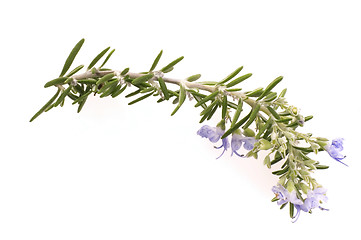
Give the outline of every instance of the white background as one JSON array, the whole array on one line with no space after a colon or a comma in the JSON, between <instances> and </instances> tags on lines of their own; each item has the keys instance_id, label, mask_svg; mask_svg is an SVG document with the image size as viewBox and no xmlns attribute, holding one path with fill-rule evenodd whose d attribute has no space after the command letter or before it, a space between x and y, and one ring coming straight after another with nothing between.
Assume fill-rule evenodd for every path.
<instances>
[{"instance_id":1,"label":"white background","mask_svg":"<svg viewBox=\"0 0 361 240\"><path fill-rule=\"evenodd\" d=\"M0 208L0 239L253 239L261 237L267 239L308 239L338 237L356 240L360 225L359 158L360 116L360 29L361 17L357 1L172 1L10 1L3 3L0 17L1 27L1 83ZM325 152L314 157L331 168L314 175L328 191L329 202L324 206L330 209L329 213L315 210L312 214L302 213L298 223L291 223L287 210L279 210L277 204L270 201L273 196L271 188L278 181L262 163L262 159L240 159L227 153L219 160L214 159L220 154L209 141L196 135L199 128L199 109L193 108L194 102L187 101L175 116L169 117L173 107L171 103L155 104L156 99L150 99L133 106L126 105L130 100L121 96L115 99L90 98L81 113L68 101L63 108L55 108L29 124L29 118L54 94L55 88L44 89L43 84L59 75L65 60L75 43L84 37L86 41L73 65L88 64L95 55L108 46L117 48L107 67L118 69L130 67L133 72L147 71L159 50L164 49L162 66L180 56L186 57L169 76L179 78L201 73L204 80L220 80L239 66L244 66L243 73L254 73L243 85L245 90L250 90L267 84L280 75L285 77L276 90L288 89L287 98L290 104L300 107L303 115L314 115L314 119L301 130L332 139L338 137L345 138L346 167L330 158ZM218 118L207 124L216 125Z\"/></svg>"}]
</instances>

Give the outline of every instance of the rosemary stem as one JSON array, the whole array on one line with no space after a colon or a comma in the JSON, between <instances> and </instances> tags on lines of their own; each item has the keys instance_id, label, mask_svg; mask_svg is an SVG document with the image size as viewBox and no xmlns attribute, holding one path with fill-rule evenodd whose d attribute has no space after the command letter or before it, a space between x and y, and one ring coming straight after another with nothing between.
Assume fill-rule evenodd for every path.
<instances>
[{"instance_id":1,"label":"rosemary stem","mask_svg":"<svg viewBox=\"0 0 361 240\"><path fill-rule=\"evenodd\" d=\"M182 79L178 79L166 77L164 77L163 80L168 83L175 84L177 85L184 84L186 88L193 89L197 89L206 91L211 92L218 90L218 87L206 85L204 85L200 83L194 82L190 82L186 80ZM94 73L90 72L92 71L87 71L81 74L74 75L72 78L77 80L96 77L101 77L107 74L112 73L119 72L121 71L111 70L105 70L103 71L97 71ZM256 103L256 101L255 100L248 97L243 93L241 92L227 92L227 95L237 98L242 98L242 100L252 107L254 107ZM125 75L127 75L131 78L137 78L142 76L146 74L129 72ZM261 106L260 111L265 112L268 116L272 116L268 109L263 106Z\"/></svg>"}]
</instances>

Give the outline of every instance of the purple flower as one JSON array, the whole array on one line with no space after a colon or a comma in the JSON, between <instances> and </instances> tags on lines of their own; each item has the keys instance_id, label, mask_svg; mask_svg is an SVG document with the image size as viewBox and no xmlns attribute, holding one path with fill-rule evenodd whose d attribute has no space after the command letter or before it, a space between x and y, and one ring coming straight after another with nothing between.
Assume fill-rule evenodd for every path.
<instances>
[{"instance_id":1,"label":"purple flower","mask_svg":"<svg viewBox=\"0 0 361 240\"><path fill-rule=\"evenodd\" d=\"M332 158L341 163L347 166L349 166L341 161L342 160L347 157L340 153L343 149L343 138L338 138L333 140L332 141L331 146L329 143L326 147L325 145L325 149L329 154Z\"/></svg>"},{"instance_id":2,"label":"purple flower","mask_svg":"<svg viewBox=\"0 0 361 240\"><path fill-rule=\"evenodd\" d=\"M273 187L272 190L275 194L278 199L277 203L278 205L282 205L289 202L290 203L294 204L295 207L297 211L295 216L291 217L296 220L292 221L295 222L298 220L300 214L300 210L302 207L304 203L303 204L302 200L298 199L297 195L295 191L290 192L281 185L279 183L278 185Z\"/></svg>"},{"instance_id":3,"label":"purple flower","mask_svg":"<svg viewBox=\"0 0 361 240\"><path fill-rule=\"evenodd\" d=\"M299 205L303 204L302 200L298 199L295 191L290 192L281 185L279 183L277 186L273 186L272 190L275 194L278 199L277 203L278 205L282 205L288 202L292 203L295 205Z\"/></svg>"},{"instance_id":4,"label":"purple flower","mask_svg":"<svg viewBox=\"0 0 361 240\"><path fill-rule=\"evenodd\" d=\"M232 156L234 152L237 156L242 157L244 157L244 155L240 155L237 151L241 148L243 143L245 144L243 145L246 150L252 150L254 146L254 144L258 141L253 137L244 137L240 134L234 133L232 136L231 142L232 154Z\"/></svg>"},{"instance_id":5,"label":"purple flower","mask_svg":"<svg viewBox=\"0 0 361 240\"><path fill-rule=\"evenodd\" d=\"M310 211L310 210L315 208L319 208L322 210L328 210L321 207L320 204L324 202L327 202L328 199L326 195L327 190L323 188L315 188L317 189L308 191L306 200L305 201L304 206L303 206L305 210Z\"/></svg>"},{"instance_id":6,"label":"purple flower","mask_svg":"<svg viewBox=\"0 0 361 240\"><path fill-rule=\"evenodd\" d=\"M272 190L275 194L277 199L278 199L277 203L278 205L282 205L288 203L288 202L293 204L297 211L295 215L291 218L295 220L293 220L293 223L297 221L300 215L301 210L305 212L310 212L310 210L315 208L319 208L322 210L329 210L320 206L321 203L326 202L327 202L326 189L322 188L317 188L313 190L308 191L307 193L307 197L304 202L302 200L298 199L297 195L295 191L290 192L285 188L282 185L278 184L277 186L273 186Z\"/></svg>"},{"instance_id":7,"label":"purple flower","mask_svg":"<svg viewBox=\"0 0 361 240\"><path fill-rule=\"evenodd\" d=\"M292 218L296 220L292 221L295 222L298 220L300 213L301 210L305 212L310 212L311 209L318 208L322 210L329 210L320 206L321 203L326 202L327 202L328 199L326 195L327 190L323 188L315 188L317 189L308 191L307 196L303 204L295 204L295 207L297 211L295 216Z\"/></svg>"},{"instance_id":8,"label":"purple flower","mask_svg":"<svg viewBox=\"0 0 361 240\"><path fill-rule=\"evenodd\" d=\"M277 186L273 186L272 189L273 193L277 196L275 197L278 198L277 204L280 205L282 205L288 202L288 192L282 185L278 184Z\"/></svg>"},{"instance_id":9,"label":"purple flower","mask_svg":"<svg viewBox=\"0 0 361 240\"><path fill-rule=\"evenodd\" d=\"M210 141L214 143L218 141L222 135L221 132L222 131L219 127L218 129L215 127L211 127L207 125L203 125L196 133L202 137L208 138Z\"/></svg>"},{"instance_id":10,"label":"purple flower","mask_svg":"<svg viewBox=\"0 0 361 240\"><path fill-rule=\"evenodd\" d=\"M258 141L253 137L244 137L244 147L245 149L250 151L251 150L254 148L254 144Z\"/></svg>"},{"instance_id":11,"label":"purple flower","mask_svg":"<svg viewBox=\"0 0 361 240\"><path fill-rule=\"evenodd\" d=\"M202 137L208 138L211 142L215 143L218 142L221 137L224 133L225 131L219 127L211 127L207 125L203 125L196 133ZM218 157L217 158L217 159L220 158L229 147L229 143L228 138L224 138L223 140L222 138L222 145L218 147L214 147L218 149L223 147L224 149L220 156Z\"/></svg>"}]
</instances>

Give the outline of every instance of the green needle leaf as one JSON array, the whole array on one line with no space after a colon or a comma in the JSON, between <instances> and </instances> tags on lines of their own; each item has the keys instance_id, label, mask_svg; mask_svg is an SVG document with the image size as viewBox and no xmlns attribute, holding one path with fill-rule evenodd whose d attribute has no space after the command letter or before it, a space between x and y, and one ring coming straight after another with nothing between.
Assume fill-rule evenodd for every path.
<instances>
[{"instance_id":1,"label":"green needle leaf","mask_svg":"<svg viewBox=\"0 0 361 240\"><path fill-rule=\"evenodd\" d=\"M252 91L246 93L246 96L251 97L258 97L262 94L263 90L263 88L261 87L259 88L258 88Z\"/></svg>"},{"instance_id":2,"label":"green needle leaf","mask_svg":"<svg viewBox=\"0 0 361 240\"><path fill-rule=\"evenodd\" d=\"M279 76L281 77L278 77L274 80L267 86L263 92L258 98L257 100L260 100L261 99L269 93L283 78L283 76Z\"/></svg>"},{"instance_id":3,"label":"green needle leaf","mask_svg":"<svg viewBox=\"0 0 361 240\"><path fill-rule=\"evenodd\" d=\"M44 85L44 89L45 88L55 85L60 84L62 84L69 78L65 77L60 77L58 78L57 78L48 82Z\"/></svg>"},{"instance_id":4,"label":"green needle leaf","mask_svg":"<svg viewBox=\"0 0 361 240\"><path fill-rule=\"evenodd\" d=\"M116 50L114 49L110 52L109 53L104 61L99 68L102 68L107 62L114 52Z\"/></svg>"},{"instance_id":5,"label":"green needle leaf","mask_svg":"<svg viewBox=\"0 0 361 240\"><path fill-rule=\"evenodd\" d=\"M132 92L125 96L125 98L127 98L137 95L139 92L140 94L141 89L139 89L137 90Z\"/></svg>"},{"instance_id":6,"label":"green needle leaf","mask_svg":"<svg viewBox=\"0 0 361 240\"><path fill-rule=\"evenodd\" d=\"M174 110L171 114L172 117L176 112L177 112L184 102L186 98L186 92L185 88L181 83L180 87L179 100L178 104Z\"/></svg>"},{"instance_id":7,"label":"green needle leaf","mask_svg":"<svg viewBox=\"0 0 361 240\"><path fill-rule=\"evenodd\" d=\"M67 72L70 67L76 56L83 44L85 40L84 38L78 42L72 50L68 57L69 58L67 58L60 75L58 76L60 77L64 76L66 72Z\"/></svg>"},{"instance_id":8,"label":"green needle leaf","mask_svg":"<svg viewBox=\"0 0 361 240\"><path fill-rule=\"evenodd\" d=\"M74 90L75 88L76 92L79 92L80 94L84 94L85 90L84 92L84 87L83 86L78 84L79 85L74 86Z\"/></svg>"},{"instance_id":9,"label":"green needle leaf","mask_svg":"<svg viewBox=\"0 0 361 240\"><path fill-rule=\"evenodd\" d=\"M227 87L226 91L228 92L232 92L241 91L242 89L243 88L239 88L229 89Z\"/></svg>"},{"instance_id":10,"label":"green needle leaf","mask_svg":"<svg viewBox=\"0 0 361 240\"><path fill-rule=\"evenodd\" d=\"M159 77L161 78L158 78L158 81L162 92L163 92L165 100L169 100L169 95L168 90L164 81L163 78Z\"/></svg>"},{"instance_id":11,"label":"green needle leaf","mask_svg":"<svg viewBox=\"0 0 361 240\"><path fill-rule=\"evenodd\" d=\"M292 203L290 203L290 210L289 214L290 212L290 217L293 218L294 216L294 204Z\"/></svg>"},{"instance_id":12,"label":"green needle leaf","mask_svg":"<svg viewBox=\"0 0 361 240\"><path fill-rule=\"evenodd\" d=\"M115 92L115 91L117 87L118 81L116 81L110 84L108 84L108 86L106 90L102 92L104 93L100 95L100 98L106 97L110 95L114 92Z\"/></svg>"},{"instance_id":13,"label":"green needle leaf","mask_svg":"<svg viewBox=\"0 0 361 240\"><path fill-rule=\"evenodd\" d=\"M127 85L123 85L125 86L120 89L116 91L112 94L113 99L114 98L121 94L123 91L124 93L125 88L126 90Z\"/></svg>"},{"instance_id":14,"label":"green needle leaf","mask_svg":"<svg viewBox=\"0 0 361 240\"><path fill-rule=\"evenodd\" d=\"M153 93L156 88L154 87L149 87L147 88L143 88L140 93L147 93L153 91Z\"/></svg>"},{"instance_id":15,"label":"green needle leaf","mask_svg":"<svg viewBox=\"0 0 361 240\"><path fill-rule=\"evenodd\" d=\"M114 90L114 92L110 95L114 98L115 93L116 93L121 89L122 85L120 84L118 84Z\"/></svg>"},{"instance_id":16,"label":"green needle leaf","mask_svg":"<svg viewBox=\"0 0 361 240\"><path fill-rule=\"evenodd\" d=\"M247 122L242 128L244 129L248 128L255 119L261 107L261 106L258 102L254 107L249 118Z\"/></svg>"},{"instance_id":17,"label":"green needle leaf","mask_svg":"<svg viewBox=\"0 0 361 240\"><path fill-rule=\"evenodd\" d=\"M166 66L161 69L160 71L165 72L163 73L169 72L170 69L173 69L174 66L181 61L184 57L182 56L178 58L170 63Z\"/></svg>"},{"instance_id":18,"label":"green needle leaf","mask_svg":"<svg viewBox=\"0 0 361 240\"><path fill-rule=\"evenodd\" d=\"M258 133L257 134L255 138L258 139L260 139L260 136L268 129L272 126L272 118L270 117L264 125L260 128Z\"/></svg>"},{"instance_id":19,"label":"green needle leaf","mask_svg":"<svg viewBox=\"0 0 361 240\"><path fill-rule=\"evenodd\" d=\"M277 112L271 107L269 106L267 106L267 108L274 117L278 120L280 120L281 119Z\"/></svg>"},{"instance_id":20,"label":"green needle leaf","mask_svg":"<svg viewBox=\"0 0 361 240\"><path fill-rule=\"evenodd\" d=\"M215 105L211 111L210 111L208 115L207 120L210 120L212 116L213 116L219 106L219 104L218 104L216 105ZM217 102L219 103L218 100Z\"/></svg>"},{"instance_id":21,"label":"green needle leaf","mask_svg":"<svg viewBox=\"0 0 361 240\"><path fill-rule=\"evenodd\" d=\"M213 102L200 113L200 115L204 115L203 116L200 121L201 124L204 120L211 118L214 113L218 107L219 100L214 100Z\"/></svg>"},{"instance_id":22,"label":"green needle leaf","mask_svg":"<svg viewBox=\"0 0 361 240\"><path fill-rule=\"evenodd\" d=\"M80 102L77 110L77 113L81 113L80 112L85 104L85 103L87 99L87 98L88 97L84 98L84 100Z\"/></svg>"},{"instance_id":23,"label":"green needle leaf","mask_svg":"<svg viewBox=\"0 0 361 240\"><path fill-rule=\"evenodd\" d=\"M201 100L201 97L196 94L192 93L194 94L192 94L193 96L197 103L198 102ZM206 104L201 104L201 107L204 109L207 107Z\"/></svg>"},{"instance_id":24,"label":"green needle leaf","mask_svg":"<svg viewBox=\"0 0 361 240\"><path fill-rule=\"evenodd\" d=\"M203 110L200 114L201 115L207 115L213 108L213 107L217 105L218 107L219 100L216 100L212 101L210 105Z\"/></svg>"},{"instance_id":25,"label":"green needle leaf","mask_svg":"<svg viewBox=\"0 0 361 240\"><path fill-rule=\"evenodd\" d=\"M169 68L164 70L161 72L166 73L171 72L174 68L175 67L171 67Z\"/></svg>"},{"instance_id":26,"label":"green needle leaf","mask_svg":"<svg viewBox=\"0 0 361 240\"><path fill-rule=\"evenodd\" d=\"M264 99L263 101L266 102L270 102L277 98L277 93L275 92L270 92Z\"/></svg>"},{"instance_id":27,"label":"green needle leaf","mask_svg":"<svg viewBox=\"0 0 361 240\"><path fill-rule=\"evenodd\" d=\"M206 97L205 97L201 100L195 104L195 107L197 107L205 103L210 100L212 100L218 95L219 91L218 90L212 93Z\"/></svg>"},{"instance_id":28,"label":"green needle leaf","mask_svg":"<svg viewBox=\"0 0 361 240\"><path fill-rule=\"evenodd\" d=\"M95 65L104 55L110 48L111 47L109 47L105 49L95 57L89 65L87 69L89 70L90 69L94 66L95 66Z\"/></svg>"},{"instance_id":29,"label":"green needle leaf","mask_svg":"<svg viewBox=\"0 0 361 240\"><path fill-rule=\"evenodd\" d=\"M56 93L42 108L36 113L35 114L30 120L31 123L34 119L35 119L49 107L54 101L58 96L60 92L60 91L59 87Z\"/></svg>"},{"instance_id":30,"label":"green needle leaf","mask_svg":"<svg viewBox=\"0 0 361 240\"><path fill-rule=\"evenodd\" d=\"M96 85L99 85L113 78L114 77L114 73L110 73L108 74L107 74L101 78L96 82Z\"/></svg>"},{"instance_id":31,"label":"green needle leaf","mask_svg":"<svg viewBox=\"0 0 361 240\"><path fill-rule=\"evenodd\" d=\"M287 91L287 88L286 88L282 90L279 96L280 97L284 97Z\"/></svg>"},{"instance_id":32,"label":"green needle leaf","mask_svg":"<svg viewBox=\"0 0 361 240\"><path fill-rule=\"evenodd\" d=\"M276 120L276 122L283 123L284 123L288 122L294 119L292 118L287 117L283 117L278 120Z\"/></svg>"},{"instance_id":33,"label":"green needle leaf","mask_svg":"<svg viewBox=\"0 0 361 240\"><path fill-rule=\"evenodd\" d=\"M129 68L125 68L121 73L122 77L123 76L129 72Z\"/></svg>"},{"instance_id":34,"label":"green needle leaf","mask_svg":"<svg viewBox=\"0 0 361 240\"><path fill-rule=\"evenodd\" d=\"M150 93L149 93L138 98L134 100L127 104L130 105L131 105L143 100L148 97L152 95L154 92L154 91Z\"/></svg>"},{"instance_id":35,"label":"green needle leaf","mask_svg":"<svg viewBox=\"0 0 361 240\"><path fill-rule=\"evenodd\" d=\"M148 75L144 75L133 80L132 83L133 85L137 85L143 83L144 83L152 78L153 78L153 74L146 74Z\"/></svg>"},{"instance_id":36,"label":"green needle leaf","mask_svg":"<svg viewBox=\"0 0 361 240\"><path fill-rule=\"evenodd\" d=\"M311 114L310 116L306 116L304 119L305 123L306 122L312 119L313 117Z\"/></svg>"},{"instance_id":37,"label":"green needle leaf","mask_svg":"<svg viewBox=\"0 0 361 240\"><path fill-rule=\"evenodd\" d=\"M72 102L73 105L82 101L89 96L92 92L93 91L90 91L80 96L79 98L75 99L73 103Z\"/></svg>"},{"instance_id":38,"label":"green needle leaf","mask_svg":"<svg viewBox=\"0 0 361 240\"><path fill-rule=\"evenodd\" d=\"M158 54L151 67L149 71L150 72L152 72L156 67L162 55L163 51L162 49L159 54Z\"/></svg>"},{"instance_id":39,"label":"green needle leaf","mask_svg":"<svg viewBox=\"0 0 361 240\"><path fill-rule=\"evenodd\" d=\"M54 104L54 107L56 107L60 104L62 103L65 98L69 93L72 88L72 86L69 86L68 88L63 91L63 93L62 93Z\"/></svg>"},{"instance_id":40,"label":"green needle leaf","mask_svg":"<svg viewBox=\"0 0 361 240\"><path fill-rule=\"evenodd\" d=\"M330 166L322 165L315 165L316 169L320 169L321 170L330 168L328 167Z\"/></svg>"},{"instance_id":41,"label":"green needle leaf","mask_svg":"<svg viewBox=\"0 0 361 240\"><path fill-rule=\"evenodd\" d=\"M242 66L238 68L224 79L217 84L220 85L225 83L230 80L238 74L243 68L243 66Z\"/></svg>"},{"instance_id":42,"label":"green needle leaf","mask_svg":"<svg viewBox=\"0 0 361 240\"><path fill-rule=\"evenodd\" d=\"M93 79L81 79L76 81L79 83L90 84L96 84L97 80Z\"/></svg>"},{"instance_id":43,"label":"green needle leaf","mask_svg":"<svg viewBox=\"0 0 361 240\"><path fill-rule=\"evenodd\" d=\"M251 110L248 115L247 115L238 122L232 127L230 127L230 129L225 132L221 138L223 139L235 131L235 130L240 128L249 118L252 112Z\"/></svg>"},{"instance_id":44,"label":"green needle leaf","mask_svg":"<svg viewBox=\"0 0 361 240\"><path fill-rule=\"evenodd\" d=\"M227 88L232 87L247 79L252 76L252 73L249 73L235 79L226 85Z\"/></svg>"},{"instance_id":45,"label":"green needle leaf","mask_svg":"<svg viewBox=\"0 0 361 240\"><path fill-rule=\"evenodd\" d=\"M79 97L73 94L74 93L69 92L67 96L72 100L74 101L75 100Z\"/></svg>"},{"instance_id":46,"label":"green needle leaf","mask_svg":"<svg viewBox=\"0 0 361 240\"><path fill-rule=\"evenodd\" d=\"M197 75L193 75L185 79L188 81L191 82L198 80L201 76L201 74L195 74Z\"/></svg>"},{"instance_id":47,"label":"green needle leaf","mask_svg":"<svg viewBox=\"0 0 361 240\"><path fill-rule=\"evenodd\" d=\"M108 90L108 89L114 87L112 86L116 87L114 86L119 83L118 80L111 80L113 81L109 81L103 86L102 87L97 93L99 93L97 94L103 93Z\"/></svg>"},{"instance_id":48,"label":"green needle leaf","mask_svg":"<svg viewBox=\"0 0 361 240\"><path fill-rule=\"evenodd\" d=\"M235 112L232 120L231 127L234 126L238 119L243 109L242 110L243 106L243 101L241 97L238 102L237 108Z\"/></svg>"},{"instance_id":49,"label":"green needle leaf","mask_svg":"<svg viewBox=\"0 0 361 240\"><path fill-rule=\"evenodd\" d=\"M208 114L207 120L211 119L214 113L216 112L219 105L217 105L213 107L212 111L210 111L209 116Z\"/></svg>"},{"instance_id":50,"label":"green needle leaf","mask_svg":"<svg viewBox=\"0 0 361 240\"><path fill-rule=\"evenodd\" d=\"M222 119L225 119L227 111L227 105L228 107L227 100L227 95L225 95L223 96L222 107Z\"/></svg>"},{"instance_id":51,"label":"green needle leaf","mask_svg":"<svg viewBox=\"0 0 361 240\"><path fill-rule=\"evenodd\" d=\"M85 66L83 65L79 65L79 66L75 68L64 77L70 77L79 71Z\"/></svg>"},{"instance_id":52,"label":"green needle leaf","mask_svg":"<svg viewBox=\"0 0 361 240\"><path fill-rule=\"evenodd\" d=\"M289 168L288 166L284 168L284 169L272 172L272 174L277 175L281 175L287 172Z\"/></svg>"}]
</instances>

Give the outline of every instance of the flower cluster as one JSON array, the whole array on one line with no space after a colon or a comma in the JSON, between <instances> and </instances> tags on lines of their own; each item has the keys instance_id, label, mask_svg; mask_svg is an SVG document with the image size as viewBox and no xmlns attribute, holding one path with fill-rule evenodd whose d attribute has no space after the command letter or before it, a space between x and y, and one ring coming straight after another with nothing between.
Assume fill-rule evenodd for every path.
<instances>
[{"instance_id":1,"label":"flower cluster","mask_svg":"<svg viewBox=\"0 0 361 240\"><path fill-rule=\"evenodd\" d=\"M296 208L296 214L292 211L291 215L293 222L297 221L302 211L311 213L312 209L318 208L322 210L329 210L320 205L328 200L326 194L327 190L321 187L317 187L312 190L305 190L304 193L307 193L307 197L303 198L300 192L291 187L288 191L284 186L279 183L278 185L273 187L272 190L276 195L275 200L277 200L277 204L283 206L289 203L293 205L291 209ZM222 145L214 148L223 148L223 151L217 159L221 157L230 146L232 151L231 156L235 154L240 157L246 157L242 154L238 154L238 150L243 146L245 150L251 151L257 142L257 149L269 149L263 141L268 143L265 139L258 140L248 135L246 130L242 134L239 128L233 133L230 142L228 137L221 139L225 132L225 124L222 120L215 128L207 125L202 126L196 133L202 137L207 138L213 143L215 143L222 139ZM347 166L346 164L340 161L346 157L340 153L343 149L343 139L341 138L333 139L331 143L325 144L324 149L328 152L331 157Z\"/></svg>"},{"instance_id":2,"label":"flower cluster","mask_svg":"<svg viewBox=\"0 0 361 240\"><path fill-rule=\"evenodd\" d=\"M283 205L289 203L293 204L297 211L295 215L291 217L295 220L293 222L297 221L300 215L301 210L305 212L310 212L313 208L318 208L322 210L329 210L320 206L321 203L326 202L327 202L326 189L322 188L317 188L313 190L309 190L307 193L307 198L303 201L298 198L296 192L294 190L290 192L285 188L282 185L278 184L278 185L273 187L272 190L275 194L277 199L278 199L277 204L279 205Z\"/></svg>"},{"instance_id":3,"label":"flower cluster","mask_svg":"<svg viewBox=\"0 0 361 240\"><path fill-rule=\"evenodd\" d=\"M228 137L222 139L222 145L218 147L214 147L218 149L219 149L223 147L223 151L219 157L217 157L217 159L221 157L227 149L231 146L232 152L231 157L233 153L240 157L244 157L244 155L240 154L237 152L242 146L243 144L244 149L245 149L249 151L253 149L254 145L257 141L254 137L249 137L243 136L241 132L239 131L238 131L232 134L231 144L230 145ZM202 137L207 138L213 143L215 143L219 141L224 133L225 133L225 129L224 122L222 121L215 127L211 127L207 125L202 126L196 133Z\"/></svg>"}]
</instances>

